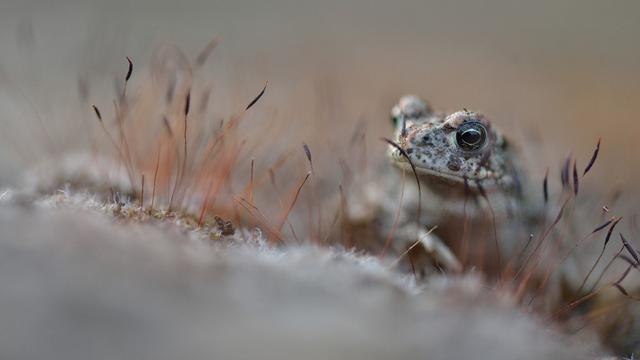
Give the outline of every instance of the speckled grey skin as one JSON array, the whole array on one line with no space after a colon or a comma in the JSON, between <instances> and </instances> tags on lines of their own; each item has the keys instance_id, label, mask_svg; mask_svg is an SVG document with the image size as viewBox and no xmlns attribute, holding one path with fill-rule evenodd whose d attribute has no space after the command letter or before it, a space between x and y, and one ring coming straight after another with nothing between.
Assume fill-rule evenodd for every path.
<instances>
[{"instance_id":1,"label":"speckled grey skin","mask_svg":"<svg viewBox=\"0 0 640 360\"><path fill-rule=\"evenodd\" d=\"M376 180L359 187L353 187L346 211L347 222L355 228L369 227L368 238L371 242L365 246L378 252L383 248L389 233L393 234L390 249L399 254L419 241L429 256L428 267L458 271L475 266L488 270L499 265L499 253L505 256L528 238L528 225L537 207L528 200L523 189L524 177L518 166L517 152L484 115L465 110L447 115L433 111L426 102L415 96L403 96L390 112L395 125L393 140L408 156L415 167L421 188L420 214L418 188L408 160L397 147L390 145L387 152L389 163L380 171L381 175ZM474 144L462 143L464 139L471 140Z\"/></svg>"}]
</instances>

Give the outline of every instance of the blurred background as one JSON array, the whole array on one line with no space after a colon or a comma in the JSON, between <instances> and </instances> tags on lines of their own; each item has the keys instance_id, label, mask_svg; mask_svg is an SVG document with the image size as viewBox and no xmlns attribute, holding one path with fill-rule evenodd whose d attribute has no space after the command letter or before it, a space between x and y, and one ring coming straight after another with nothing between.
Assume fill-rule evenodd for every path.
<instances>
[{"instance_id":1,"label":"blurred background","mask_svg":"<svg viewBox=\"0 0 640 360\"><path fill-rule=\"evenodd\" d=\"M637 151L640 123L636 107L640 102L640 1L550 0L527 1L497 0L454 1L446 0L320 0L178 0L0 0L0 188L20 184L23 172L39 162L57 165L63 153L86 152L101 146L109 152L109 144L100 131L90 104L98 105L108 126L113 126L113 100L121 90L129 56L135 65L128 93L164 97L165 88L153 89L154 68L164 61L184 68L185 59L193 60L215 36L221 41L202 68L194 73L194 100L210 89L209 108L189 135L194 142L247 106L268 80L266 93L244 118L237 141L249 140L234 165L234 183L225 189L233 195L242 193L253 158L260 177L283 155L289 154L286 166L277 170L278 190L263 184L256 192L256 205L276 222L291 189L295 188L308 169L301 143L307 143L312 151L315 173L291 215L292 223L316 223L313 205L335 193L345 177L345 166L355 172L368 168L375 177L375 164L384 161L385 144L378 137L391 135L389 110L401 95L412 92L424 97L437 109L449 112L465 108L486 113L522 150L535 192L540 191L545 169L549 167L553 190L559 190L559 167L569 152L575 155L580 169L588 162L598 138L602 138L600 158L582 186L580 200L591 199L587 208L597 213L604 203L612 207L610 215L626 217L619 229L637 240L637 207L640 158ZM157 109L143 101L134 118L140 124L154 123L158 129L137 128L138 141L151 143L162 127ZM588 231L601 220L589 219L577 223ZM617 205L605 198L619 189L623 195ZM155 152L148 151L145 166L154 165ZM315 232L295 225L301 237ZM591 242L597 252L601 244ZM194 101L194 113L201 106Z\"/></svg>"},{"instance_id":2,"label":"blurred background","mask_svg":"<svg viewBox=\"0 0 640 360\"><path fill-rule=\"evenodd\" d=\"M584 166L599 136L603 139L601 156L594 171L595 183L610 188L621 185L627 194L637 194L634 186L640 177L636 146L640 128L635 107L640 101L640 21L640 3L632 0L519 1L501 0L469 1L278 0L262 1L227 1L211 0L71 1L1 0L0 13L0 185L14 184L23 168L59 152L87 148L88 141L79 127L83 121L95 121L91 109L81 103L78 88L83 86L90 101L108 109L114 92L114 82L126 72L125 56L130 56L136 65L131 86L135 87L158 45L177 44L192 59L216 35L222 40L201 74L213 83L211 98L212 120L241 109L269 80L268 92L246 122L270 127L263 139L263 153L279 154L289 149L299 149L303 141L310 144L319 173L332 178L358 124L366 124L369 159L381 158L385 146L377 138L390 134L389 109L401 94L414 93L426 97L436 109L451 111L464 108L485 112L523 147L534 181L541 181L545 167L550 166L554 177L565 154L572 152Z\"/></svg>"}]
</instances>

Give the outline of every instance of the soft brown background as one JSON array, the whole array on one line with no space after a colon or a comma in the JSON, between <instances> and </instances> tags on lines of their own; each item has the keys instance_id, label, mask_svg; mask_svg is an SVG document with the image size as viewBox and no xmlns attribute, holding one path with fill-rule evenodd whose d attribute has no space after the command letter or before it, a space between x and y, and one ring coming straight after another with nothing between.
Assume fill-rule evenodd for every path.
<instances>
[{"instance_id":1,"label":"soft brown background","mask_svg":"<svg viewBox=\"0 0 640 360\"><path fill-rule=\"evenodd\" d=\"M126 69L125 55L136 62L131 91L142 87L154 49L163 44L178 44L191 59L216 35L223 40L201 74L203 82L213 82L211 122L215 122L240 109L269 81L266 95L248 115L242 129L258 146L253 153L242 154L236 178L244 187L250 158L255 156L259 173L283 152L291 151L295 154L286 172L279 172L279 181L291 171L291 186L307 171L301 144L306 141L312 149L316 173L291 218L304 221L310 197L323 198L324 190L334 193L341 178L339 159L350 158L352 168L359 168L353 152L362 150L362 144L349 148L350 137L359 122L367 124L368 160L381 161L385 145L377 139L390 133L388 110L401 94L412 92L426 97L437 108L449 111L465 108L485 112L525 150L525 167L531 171L534 195L538 197L545 167L550 166L554 189L558 189L558 169L566 153L573 152L582 168L589 158L598 137L603 137L602 153L591 175L581 186L582 194L593 193L598 213L602 195L618 187L623 189L624 209L616 205L611 214L626 216L618 230L634 228L640 176L637 145L640 134L636 106L640 101L640 20L640 2L634 0L515 1L511 0L459 1L344 1L336 0L210 1L204 0L160 1L0 0L0 188L20 182L20 174L35 162L55 163L62 152L90 149L82 122L96 122L90 107L78 100L78 80L87 81L90 101L108 113L116 77L121 80ZM34 226L7 217L8 236L21 229L63 234L53 225ZM588 232L597 222L592 219L579 222L580 233ZM22 271L1 273L19 277L15 284L23 284ZM257 204L263 210L274 204L258 199ZM43 219L20 216L30 222L41 225ZM68 333L56 326L54 331L64 337ZM51 328L35 325L46 335ZM636 242L637 232L631 232L629 238ZM149 323L156 329L174 329ZM17 257L16 264L30 264ZM109 294L128 292L119 288ZM112 237L111 228L102 231ZM56 281L46 283L57 289Z\"/></svg>"},{"instance_id":2,"label":"soft brown background","mask_svg":"<svg viewBox=\"0 0 640 360\"><path fill-rule=\"evenodd\" d=\"M60 150L86 147L86 141L77 124L91 118L90 109L80 107L77 91L78 78L87 79L91 100L108 108L115 77L121 77L126 68L124 56L131 56L136 64L133 87L158 44L175 43L192 57L216 34L223 40L206 68L206 76L214 81L212 107L220 117L240 108L269 80L267 94L249 120L270 127L262 152L280 153L286 149L298 149L302 141L310 143L319 172L327 177L337 176L337 159L345 154L346 145L357 120L367 121L371 159L383 153L383 145L376 138L389 133L388 110L400 94L411 92L426 96L435 107L450 111L464 107L485 112L523 145L535 182L540 181L544 167L551 166L554 177L563 157L571 150L584 166L598 137L603 137L603 149L591 182L608 188L622 183L629 199L635 199L635 184L640 174L636 146L640 128L635 108L640 99L640 48L638 44L640 4L636 1L443 1L204 1L3 1L0 5L0 123L2 127L0 185L13 184L25 164L43 160Z\"/></svg>"}]
</instances>

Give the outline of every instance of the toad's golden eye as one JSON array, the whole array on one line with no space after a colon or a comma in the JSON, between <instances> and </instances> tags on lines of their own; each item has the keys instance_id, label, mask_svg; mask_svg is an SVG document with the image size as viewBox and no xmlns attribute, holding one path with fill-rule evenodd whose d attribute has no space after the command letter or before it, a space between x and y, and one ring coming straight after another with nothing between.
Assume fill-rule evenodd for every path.
<instances>
[{"instance_id":1,"label":"toad's golden eye","mask_svg":"<svg viewBox=\"0 0 640 360\"><path fill-rule=\"evenodd\" d=\"M467 151L475 151L481 149L485 144L487 140L487 131L484 125L478 122L467 122L462 124L456 133L456 143L462 150Z\"/></svg>"}]
</instances>

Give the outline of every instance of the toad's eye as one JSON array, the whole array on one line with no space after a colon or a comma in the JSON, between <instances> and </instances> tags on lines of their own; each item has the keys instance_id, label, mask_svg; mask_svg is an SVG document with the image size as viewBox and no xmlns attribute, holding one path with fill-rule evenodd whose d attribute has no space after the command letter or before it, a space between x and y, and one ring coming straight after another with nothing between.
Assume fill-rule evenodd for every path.
<instances>
[{"instance_id":1,"label":"toad's eye","mask_svg":"<svg viewBox=\"0 0 640 360\"><path fill-rule=\"evenodd\" d=\"M457 144L462 150L469 151L475 151L481 148L485 145L487 138L487 131L484 125L480 123L476 122L468 122L463 124L462 124L456 133L456 140Z\"/></svg>"}]
</instances>

